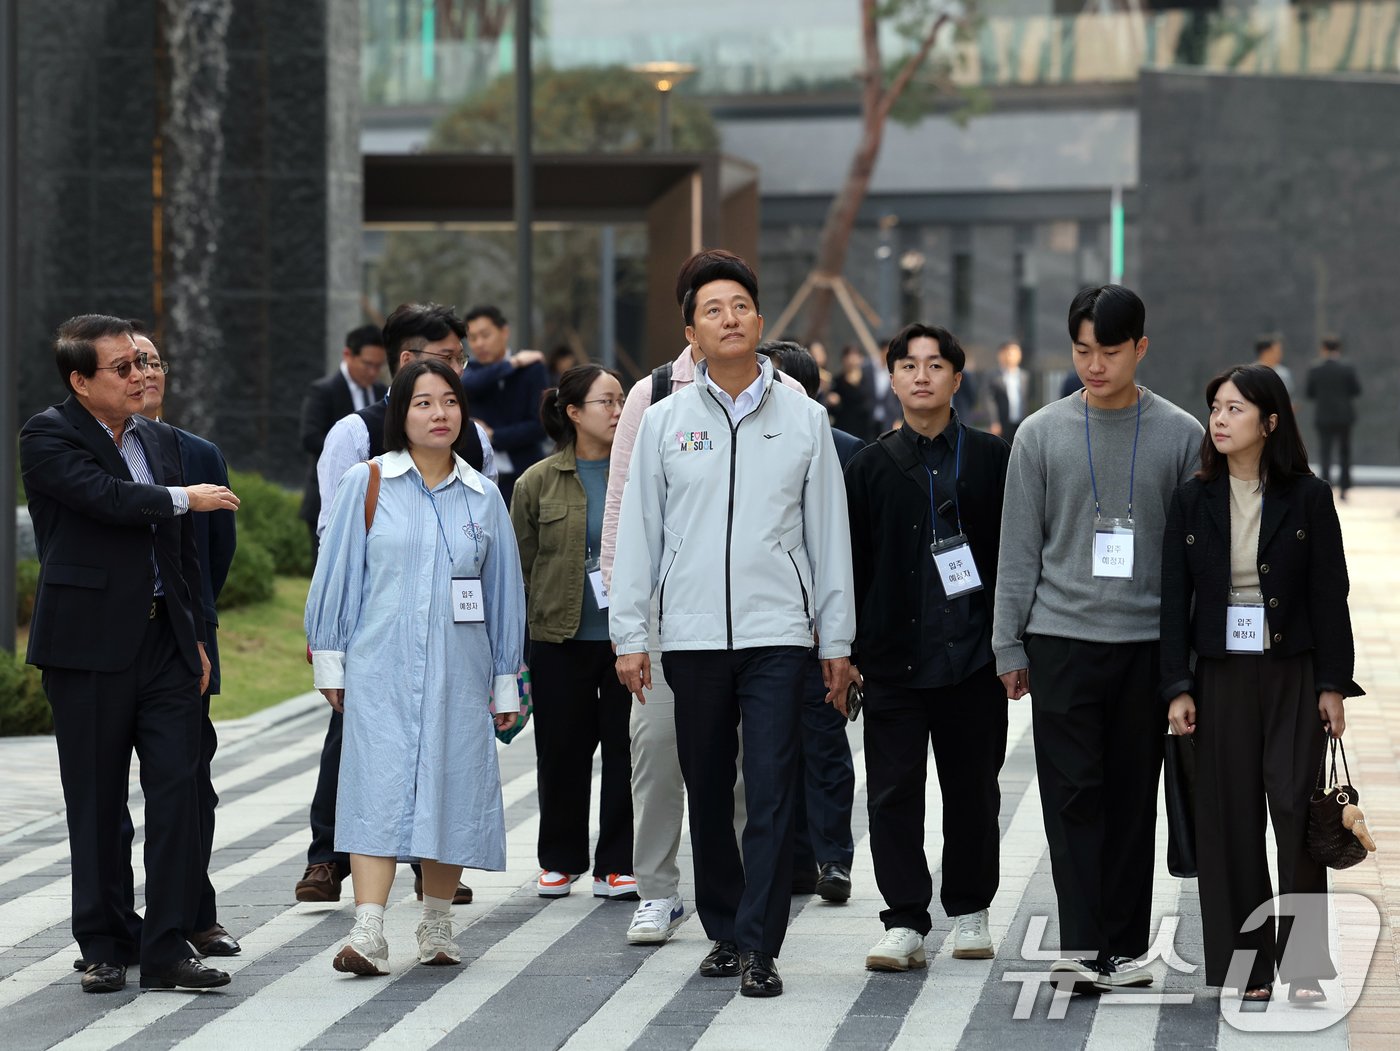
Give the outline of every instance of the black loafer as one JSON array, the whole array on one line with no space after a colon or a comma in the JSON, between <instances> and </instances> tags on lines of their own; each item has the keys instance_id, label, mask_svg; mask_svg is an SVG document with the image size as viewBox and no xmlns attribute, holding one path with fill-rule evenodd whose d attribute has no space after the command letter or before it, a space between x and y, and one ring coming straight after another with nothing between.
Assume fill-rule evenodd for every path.
<instances>
[{"instance_id":1,"label":"black loafer","mask_svg":"<svg viewBox=\"0 0 1400 1051\"><path fill-rule=\"evenodd\" d=\"M844 903L850 898L852 887L849 868L838 863L831 862L821 864L816 885L816 893L824 900L829 902Z\"/></svg>"},{"instance_id":2,"label":"black loafer","mask_svg":"<svg viewBox=\"0 0 1400 1051\"><path fill-rule=\"evenodd\" d=\"M781 995L783 991L783 983L778 973L773 955L758 951L745 951L740 954L741 981L740 986L740 994L747 997L772 997Z\"/></svg>"},{"instance_id":3,"label":"black loafer","mask_svg":"<svg viewBox=\"0 0 1400 1051\"><path fill-rule=\"evenodd\" d=\"M460 881L453 896L452 903L456 905L464 905L471 904L473 900L473 890L468 886ZM422 877L421 874L415 876L415 893L417 900L422 901L424 895Z\"/></svg>"},{"instance_id":4,"label":"black loafer","mask_svg":"<svg viewBox=\"0 0 1400 1051\"><path fill-rule=\"evenodd\" d=\"M82 990L87 993L108 993L122 990L126 984L126 967L122 965L96 963L85 969L81 982Z\"/></svg>"},{"instance_id":5,"label":"black loafer","mask_svg":"<svg viewBox=\"0 0 1400 1051\"><path fill-rule=\"evenodd\" d=\"M699 974L704 977L732 977L739 974L740 966L737 946L735 942L726 940L717 940L699 967Z\"/></svg>"},{"instance_id":6,"label":"black loafer","mask_svg":"<svg viewBox=\"0 0 1400 1051\"><path fill-rule=\"evenodd\" d=\"M208 967L195 958L189 958L179 962L160 972L152 974L142 973L139 983L143 989L171 989L176 988L199 989L210 989L228 985L231 979L227 972Z\"/></svg>"},{"instance_id":7,"label":"black loafer","mask_svg":"<svg viewBox=\"0 0 1400 1051\"><path fill-rule=\"evenodd\" d=\"M188 940L199 953L204 956L228 957L240 954L242 946L220 925L216 924L208 930L190 935Z\"/></svg>"}]
</instances>

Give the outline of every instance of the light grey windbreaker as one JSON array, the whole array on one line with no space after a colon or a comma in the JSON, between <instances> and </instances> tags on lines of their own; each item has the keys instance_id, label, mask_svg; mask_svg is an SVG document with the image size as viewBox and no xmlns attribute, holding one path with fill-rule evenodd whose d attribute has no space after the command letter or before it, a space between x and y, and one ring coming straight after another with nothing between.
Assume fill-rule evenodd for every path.
<instances>
[{"instance_id":1,"label":"light grey windbreaker","mask_svg":"<svg viewBox=\"0 0 1400 1051\"><path fill-rule=\"evenodd\" d=\"M735 425L709 385L704 362L697 367L696 382L648 409L643 416L622 501L610 598L610 634L619 655L647 651L649 599L657 591L661 650L741 649L768 646L812 646L814 621L822 659L849 656L855 628L851 554L845 489L825 410L816 402L774 381L772 365L760 354L764 392L758 407Z\"/></svg>"}]
</instances>

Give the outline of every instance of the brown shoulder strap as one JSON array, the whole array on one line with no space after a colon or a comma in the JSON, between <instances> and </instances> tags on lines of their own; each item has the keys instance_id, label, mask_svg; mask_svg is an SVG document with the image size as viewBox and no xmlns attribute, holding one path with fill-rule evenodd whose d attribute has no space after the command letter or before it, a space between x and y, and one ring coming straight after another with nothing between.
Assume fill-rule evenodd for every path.
<instances>
[{"instance_id":1,"label":"brown shoulder strap","mask_svg":"<svg viewBox=\"0 0 1400 1051\"><path fill-rule=\"evenodd\" d=\"M365 497L364 514L366 535L370 531L377 507L381 477L379 464L372 459L368 461L370 475L369 482Z\"/></svg>"}]
</instances>

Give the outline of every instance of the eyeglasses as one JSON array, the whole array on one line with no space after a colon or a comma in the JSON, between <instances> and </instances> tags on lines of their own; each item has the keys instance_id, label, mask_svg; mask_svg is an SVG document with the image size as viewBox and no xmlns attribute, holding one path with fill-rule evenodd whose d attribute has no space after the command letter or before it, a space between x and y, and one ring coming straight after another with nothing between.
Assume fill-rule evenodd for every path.
<instances>
[{"instance_id":1,"label":"eyeglasses","mask_svg":"<svg viewBox=\"0 0 1400 1051\"><path fill-rule=\"evenodd\" d=\"M426 358L433 358L459 369L464 368L465 358L463 353L450 354L424 351L419 351L419 356Z\"/></svg>"},{"instance_id":2,"label":"eyeglasses","mask_svg":"<svg viewBox=\"0 0 1400 1051\"><path fill-rule=\"evenodd\" d=\"M141 362L144 369L157 370L163 374L169 374L170 370L170 363L166 361L153 361L149 360Z\"/></svg>"},{"instance_id":3,"label":"eyeglasses","mask_svg":"<svg viewBox=\"0 0 1400 1051\"><path fill-rule=\"evenodd\" d=\"M605 398L603 399L586 400L581 404L598 404L604 406L606 410L610 412L616 409L622 409L625 400L616 398Z\"/></svg>"},{"instance_id":4,"label":"eyeglasses","mask_svg":"<svg viewBox=\"0 0 1400 1051\"><path fill-rule=\"evenodd\" d=\"M107 370L114 371L119 379L127 379L130 375L133 368L140 367L144 369L148 364L147 354L142 353L135 358L126 360L112 366L99 366L95 367L98 371Z\"/></svg>"}]
</instances>

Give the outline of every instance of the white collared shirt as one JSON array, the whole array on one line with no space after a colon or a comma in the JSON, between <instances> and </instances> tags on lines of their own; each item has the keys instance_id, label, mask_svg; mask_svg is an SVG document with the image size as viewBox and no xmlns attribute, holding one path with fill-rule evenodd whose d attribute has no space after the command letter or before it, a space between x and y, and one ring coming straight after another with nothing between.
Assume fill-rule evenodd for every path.
<instances>
[{"instance_id":1,"label":"white collared shirt","mask_svg":"<svg viewBox=\"0 0 1400 1051\"><path fill-rule=\"evenodd\" d=\"M354 412L365 408L375 400L372 388L362 387L352 379L346 364L343 359L339 366L339 370L351 393Z\"/></svg>"},{"instance_id":2,"label":"white collared shirt","mask_svg":"<svg viewBox=\"0 0 1400 1051\"><path fill-rule=\"evenodd\" d=\"M716 383L706 369L706 379L708 387L716 394L728 413L732 424L736 424L746 416L757 408L763 393L763 372L760 368L754 381L734 399Z\"/></svg>"},{"instance_id":3,"label":"white collared shirt","mask_svg":"<svg viewBox=\"0 0 1400 1051\"><path fill-rule=\"evenodd\" d=\"M418 471L410 453L406 450L387 452L380 457L382 475L386 478L397 477L411 470ZM465 485L481 495L485 492L480 476L466 461L454 453L453 457L456 477Z\"/></svg>"}]
</instances>

